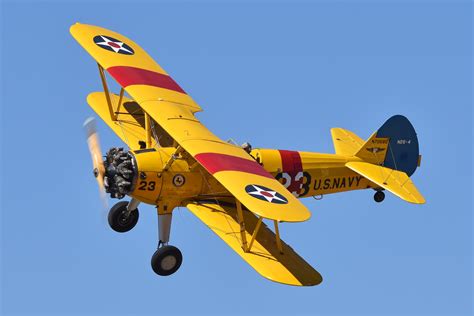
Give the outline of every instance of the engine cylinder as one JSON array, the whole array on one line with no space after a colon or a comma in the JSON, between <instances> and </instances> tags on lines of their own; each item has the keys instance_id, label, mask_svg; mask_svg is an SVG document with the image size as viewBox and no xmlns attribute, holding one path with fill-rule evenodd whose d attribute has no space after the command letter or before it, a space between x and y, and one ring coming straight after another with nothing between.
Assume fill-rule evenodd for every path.
<instances>
[{"instance_id":1,"label":"engine cylinder","mask_svg":"<svg viewBox=\"0 0 474 316\"><path fill-rule=\"evenodd\" d=\"M111 197L121 199L127 194L133 191L133 186L136 175L136 170L132 154L122 148L115 147L110 149L107 153L104 162L105 172L104 183L107 193L110 193Z\"/></svg>"}]
</instances>

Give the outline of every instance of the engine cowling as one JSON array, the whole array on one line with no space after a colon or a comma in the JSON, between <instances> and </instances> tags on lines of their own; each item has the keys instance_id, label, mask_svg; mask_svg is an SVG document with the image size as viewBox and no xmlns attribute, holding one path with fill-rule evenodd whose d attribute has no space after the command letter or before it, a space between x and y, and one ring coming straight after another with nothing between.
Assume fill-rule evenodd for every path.
<instances>
[{"instance_id":1,"label":"engine cowling","mask_svg":"<svg viewBox=\"0 0 474 316\"><path fill-rule=\"evenodd\" d=\"M186 160L181 158L175 159L167 171L163 173L163 167L171 158L176 149L172 147L166 148L150 148L131 151L124 150L123 148L112 148L108 151L104 162L105 172L104 183L106 188L106 192L110 194L112 198L122 199L126 194L149 204L155 204L159 201L164 200L171 200L178 201L196 197L201 194L217 190L222 191L222 189L213 186L211 187L203 185L203 172L197 170L191 171ZM205 183L209 183L208 179Z\"/></svg>"}]
</instances>

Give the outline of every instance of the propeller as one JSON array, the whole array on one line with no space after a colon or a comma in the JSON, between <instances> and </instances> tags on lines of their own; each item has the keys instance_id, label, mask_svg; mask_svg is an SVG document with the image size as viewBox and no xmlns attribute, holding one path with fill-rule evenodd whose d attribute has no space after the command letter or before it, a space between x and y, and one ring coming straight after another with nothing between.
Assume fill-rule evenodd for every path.
<instances>
[{"instance_id":1,"label":"propeller","mask_svg":"<svg viewBox=\"0 0 474 316\"><path fill-rule=\"evenodd\" d=\"M86 133L88 145L92 160L93 166L93 173L96 178L99 188L99 192L100 196L104 209L108 209L108 203L104 184L105 168L99 140L99 138L96 126L96 121L93 117L89 117L91 118L86 119L83 125Z\"/></svg>"}]
</instances>

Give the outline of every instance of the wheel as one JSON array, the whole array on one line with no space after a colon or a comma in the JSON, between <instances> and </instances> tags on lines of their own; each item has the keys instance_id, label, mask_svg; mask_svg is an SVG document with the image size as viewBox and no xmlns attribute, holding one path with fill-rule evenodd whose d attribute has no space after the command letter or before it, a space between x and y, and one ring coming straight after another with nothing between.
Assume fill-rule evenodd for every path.
<instances>
[{"instance_id":1,"label":"wheel","mask_svg":"<svg viewBox=\"0 0 474 316\"><path fill-rule=\"evenodd\" d=\"M377 191L374 195L374 200L378 203L382 202L383 201L385 197L385 193L382 191Z\"/></svg>"},{"instance_id":2,"label":"wheel","mask_svg":"<svg viewBox=\"0 0 474 316\"><path fill-rule=\"evenodd\" d=\"M126 216L127 212L127 207L128 203L127 201L123 201L115 204L110 210L108 216L108 222L110 226L114 231L122 233L130 231L135 226L138 221L139 217L139 213L138 209L131 211L128 217Z\"/></svg>"},{"instance_id":3,"label":"wheel","mask_svg":"<svg viewBox=\"0 0 474 316\"><path fill-rule=\"evenodd\" d=\"M173 246L163 246L157 250L154 254L151 259L151 264L153 271L157 274L161 276L166 276L170 275L174 273L178 270L181 265L182 261L182 255L179 249Z\"/></svg>"}]
</instances>

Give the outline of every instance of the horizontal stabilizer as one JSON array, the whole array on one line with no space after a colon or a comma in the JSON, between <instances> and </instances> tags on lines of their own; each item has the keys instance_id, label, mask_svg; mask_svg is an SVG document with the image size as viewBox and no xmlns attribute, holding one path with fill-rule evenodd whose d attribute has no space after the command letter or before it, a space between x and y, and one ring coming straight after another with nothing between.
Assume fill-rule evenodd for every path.
<instances>
[{"instance_id":1,"label":"horizontal stabilizer","mask_svg":"<svg viewBox=\"0 0 474 316\"><path fill-rule=\"evenodd\" d=\"M263 222L258 229L258 220L256 216L250 212L244 210L243 215L245 226L245 233L247 242L250 243L256 227L258 231L249 252L245 252L242 248L242 236L240 230L240 226L237 220L236 207L226 203L221 205L210 202L205 203L191 203L187 205L188 209L202 221L241 257L260 274L266 278L280 283L297 286L310 286L317 285L323 281L321 275L289 246L281 240L283 254L280 253L276 244L275 234Z\"/></svg>"},{"instance_id":2,"label":"horizontal stabilizer","mask_svg":"<svg viewBox=\"0 0 474 316\"><path fill-rule=\"evenodd\" d=\"M419 192L411 180L406 173L364 162L347 162L346 166L379 186L391 192L409 203L421 204L425 203L425 199Z\"/></svg>"}]
</instances>

